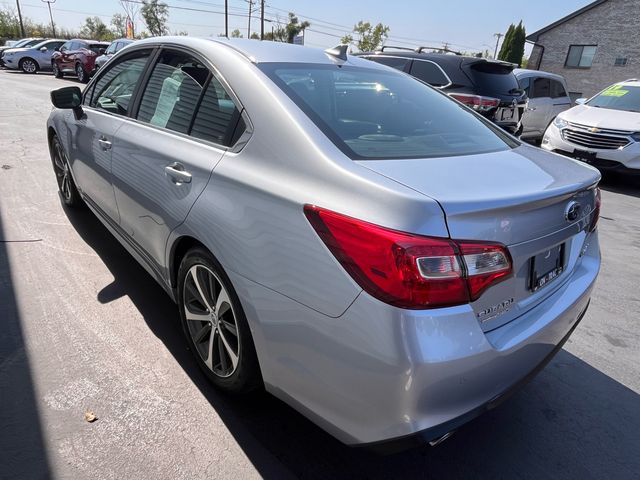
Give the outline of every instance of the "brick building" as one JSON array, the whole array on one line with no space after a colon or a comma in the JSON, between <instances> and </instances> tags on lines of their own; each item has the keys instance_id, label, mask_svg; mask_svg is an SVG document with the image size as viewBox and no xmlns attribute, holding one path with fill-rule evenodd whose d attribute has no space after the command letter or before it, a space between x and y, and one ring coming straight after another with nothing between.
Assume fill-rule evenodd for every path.
<instances>
[{"instance_id":1,"label":"brick building","mask_svg":"<svg viewBox=\"0 0 640 480\"><path fill-rule=\"evenodd\" d=\"M591 96L612 83L632 78L640 78L640 0L597 0L561 19L531 34L526 39L534 45L527 68L547 71L563 75L566 78L572 98Z\"/></svg>"}]
</instances>

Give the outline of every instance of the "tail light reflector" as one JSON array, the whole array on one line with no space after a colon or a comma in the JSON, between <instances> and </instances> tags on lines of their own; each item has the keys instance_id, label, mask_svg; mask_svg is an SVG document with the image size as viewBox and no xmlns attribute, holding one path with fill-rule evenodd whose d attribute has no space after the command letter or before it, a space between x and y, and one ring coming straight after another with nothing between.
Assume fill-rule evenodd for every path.
<instances>
[{"instance_id":1,"label":"tail light reflector","mask_svg":"<svg viewBox=\"0 0 640 480\"><path fill-rule=\"evenodd\" d=\"M485 112L494 108L498 107L500 103L500 99L499 99L477 95L460 93L449 93L449 96L459 101L469 107L479 112Z\"/></svg>"},{"instance_id":2,"label":"tail light reflector","mask_svg":"<svg viewBox=\"0 0 640 480\"><path fill-rule=\"evenodd\" d=\"M596 228L599 220L601 204L601 191L597 186L594 193L595 197L594 202L594 208L593 208L591 221L589 227L589 232L593 232Z\"/></svg>"},{"instance_id":3,"label":"tail light reflector","mask_svg":"<svg viewBox=\"0 0 640 480\"><path fill-rule=\"evenodd\" d=\"M512 274L511 256L503 245L469 241L457 242L449 239L423 236L392 230L311 205L305 205L304 211L307 218L320 237L342 266L366 292L386 303L407 309L423 309L459 305L477 299L485 289Z\"/></svg>"}]
</instances>

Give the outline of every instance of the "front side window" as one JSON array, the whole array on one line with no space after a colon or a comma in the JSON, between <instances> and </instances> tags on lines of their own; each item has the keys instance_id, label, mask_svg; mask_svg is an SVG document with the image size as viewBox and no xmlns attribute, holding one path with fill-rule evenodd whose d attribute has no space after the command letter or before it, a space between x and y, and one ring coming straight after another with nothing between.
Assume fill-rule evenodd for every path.
<instances>
[{"instance_id":1,"label":"front side window","mask_svg":"<svg viewBox=\"0 0 640 480\"><path fill-rule=\"evenodd\" d=\"M100 77L97 81L93 90L93 94L90 104L93 107L113 113L121 115L126 115L134 91L150 55L150 51L141 51L130 56L109 67Z\"/></svg>"},{"instance_id":2,"label":"front side window","mask_svg":"<svg viewBox=\"0 0 640 480\"><path fill-rule=\"evenodd\" d=\"M192 126L190 133L192 137L198 138L222 145L228 146L232 144L231 137L239 117L239 112L234 102L217 78L214 75L210 80L209 84L203 96Z\"/></svg>"},{"instance_id":3,"label":"front side window","mask_svg":"<svg viewBox=\"0 0 640 480\"><path fill-rule=\"evenodd\" d=\"M73 42L65 42L60 48L61 53L63 51L70 50Z\"/></svg>"},{"instance_id":4,"label":"front side window","mask_svg":"<svg viewBox=\"0 0 640 480\"><path fill-rule=\"evenodd\" d=\"M621 84L617 84L609 87L591 99L586 104L592 107L595 107L634 112L640 112L640 86L634 86Z\"/></svg>"},{"instance_id":5,"label":"front side window","mask_svg":"<svg viewBox=\"0 0 640 480\"><path fill-rule=\"evenodd\" d=\"M150 77L143 94L137 118L144 122L181 133L188 133L192 118L194 114L201 94L210 74L209 70L199 61L188 55L173 51L165 51L161 55Z\"/></svg>"},{"instance_id":6,"label":"front side window","mask_svg":"<svg viewBox=\"0 0 640 480\"><path fill-rule=\"evenodd\" d=\"M440 87L450 84L449 80L442 71L439 66L432 62L426 61L414 60L411 69L410 74L415 77L435 87Z\"/></svg>"},{"instance_id":7,"label":"front side window","mask_svg":"<svg viewBox=\"0 0 640 480\"><path fill-rule=\"evenodd\" d=\"M596 45L570 45L565 65L566 67L575 68L591 68L597 47Z\"/></svg>"},{"instance_id":8,"label":"front side window","mask_svg":"<svg viewBox=\"0 0 640 480\"><path fill-rule=\"evenodd\" d=\"M115 42L111 43L105 52L105 54L109 55L110 54L114 54L117 50L117 44L118 43Z\"/></svg>"},{"instance_id":9,"label":"front side window","mask_svg":"<svg viewBox=\"0 0 640 480\"><path fill-rule=\"evenodd\" d=\"M259 67L318 127L338 147L353 160L420 158L475 154L505 150L519 145L507 136L467 108L426 85L398 72L347 66L307 64L262 63Z\"/></svg>"},{"instance_id":10,"label":"front side window","mask_svg":"<svg viewBox=\"0 0 640 480\"><path fill-rule=\"evenodd\" d=\"M552 80L550 81L551 85L551 98L562 98L567 96L566 90L565 89L562 83L556 80Z\"/></svg>"}]
</instances>

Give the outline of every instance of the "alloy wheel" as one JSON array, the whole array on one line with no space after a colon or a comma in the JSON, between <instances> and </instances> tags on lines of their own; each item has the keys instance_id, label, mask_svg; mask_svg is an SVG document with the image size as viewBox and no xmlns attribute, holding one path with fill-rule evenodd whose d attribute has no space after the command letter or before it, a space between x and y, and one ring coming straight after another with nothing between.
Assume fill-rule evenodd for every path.
<instances>
[{"instance_id":1,"label":"alloy wheel","mask_svg":"<svg viewBox=\"0 0 640 480\"><path fill-rule=\"evenodd\" d=\"M82 82L84 81L84 77L85 75L83 67L79 64L76 67L76 71L77 77L80 82Z\"/></svg>"},{"instance_id":2,"label":"alloy wheel","mask_svg":"<svg viewBox=\"0 0 640 480\"><path fill-rule=\"evenodd\" d=\"M52 67L53 75L57 77L59 74L58 67L57 63L53 62L52 65Z\"/></svg>"},{"instance_id":3,"label":"alloy wheel","mask_svg":"<svg viewBox=\"0 0 640 480\"><path fill-rule=\"evenodd\" d=\"M53 151L54 167L59 189L65 201L69 202L72 196L71 183L72 179L71 178L68 160L58 139L55 139L53 146Z\"/></svg>"},{"instance_id":4,"label":"alloy wheel","mask_svg":"<svg viewBox=\"0 0 640 480\"><path fill-rule=\"evenodd\" d=\"M29 73L35 73L37 68L35 63L33 60L29 59L25 59L22 63L22 68L24 72Z\"/></svg>"},{"instance_id":5,"label":"alloy wheel","mask_svg":"<svg viewBox=\"0 0 640 480\"><path fill-rule=\"evenodd\" d=\"M221 280L212 270L201 264L196 264L189 269L184 282L183 299L183 307L189 333L199 356L208 368L217 376L223 378L230 377L237 370L241 353L237 319L228 293Z\"/></svg>"}]
</instances>

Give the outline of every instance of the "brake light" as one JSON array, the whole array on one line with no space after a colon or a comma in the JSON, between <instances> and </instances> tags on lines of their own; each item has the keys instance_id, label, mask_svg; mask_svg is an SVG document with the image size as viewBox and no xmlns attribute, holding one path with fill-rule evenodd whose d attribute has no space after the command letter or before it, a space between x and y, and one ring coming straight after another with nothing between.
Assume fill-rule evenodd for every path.
<instances>
[{"instance_id":1,"label":"brake light","mask_svg":"<svg viewBox=\"0 0 640 480\"><path fill-rule=\"evenodd\" d=\"M601 204L601 193L600 188L596 187L594 195L595 195L594 202L594 208L593 208L591 221L589 227L589 232L593 232L596 228L599 220Z\"/></svg>"},{"instance_id":2,"label":"brake light","mask_svg":"<svg viewBox=\"0 0 640 480\"><path fill-rule=\"evenodd\" d=\"M407 309L421 309L459 305L477 299L485 289L512 274L511 258L503 245L471 241L457 242L449 239L415 235L389 229L307 204L303 209L310 223L323 241L342 266L366 292L386 303Z\"/></svg>"},{"instance_id":3,"label":"brake light","mask_svg":"<svg viewBox=\"0 0 640 480\"><path fill-rule=\"evenodd\" d=\"M499 106L501 100L499 99L477 95L460 93L449 93L449 96L459 101L469 107L477 111L481 112L485 112L490 110Z\"/></svg>"}]
</instances>

